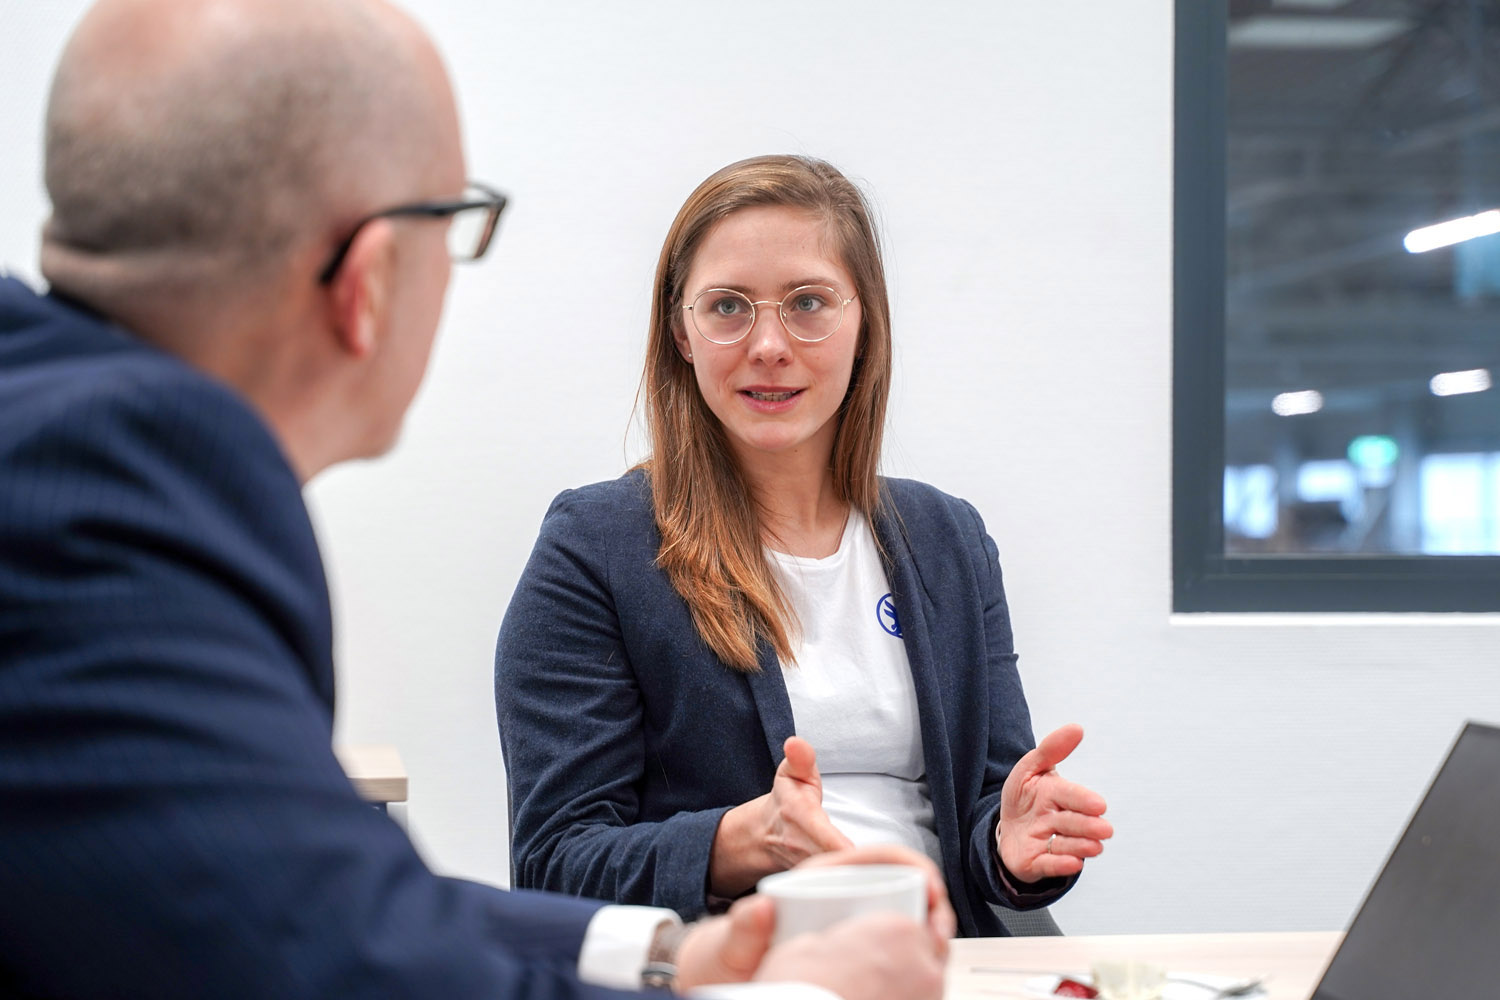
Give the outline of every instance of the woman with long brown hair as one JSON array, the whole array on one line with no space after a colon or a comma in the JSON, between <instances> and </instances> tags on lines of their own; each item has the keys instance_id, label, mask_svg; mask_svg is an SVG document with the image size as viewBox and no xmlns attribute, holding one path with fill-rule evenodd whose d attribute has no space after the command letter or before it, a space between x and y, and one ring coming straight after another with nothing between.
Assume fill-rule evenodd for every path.
<instances>
[{"instance_id":1,"label":"woman with long brown hair","mask_svg":"<svg viewBox=\"0 0 1500 1000\"><path fill-rule=\"evenodd\" d=\"M942 870L964 935L1006 934L990 904L1025 909L1057 899L1112 832L1100 795L1061 778L1054 767L1078 745L1082 729L1065 725L1035 747L1015 661L996 550L972 506L924 484L877 475L891 369L889 307L878 241L864 196L832 166L807 157L767 156L730 164L694 190L671 227L658 264L643 389L652 449L650 459L618 480L564 493L554 501L501 629L496 659L496 700L511 796L513 884L701 914L812 854L865 842L898 842L930 856Z\"/></svg>"}]
</instances>

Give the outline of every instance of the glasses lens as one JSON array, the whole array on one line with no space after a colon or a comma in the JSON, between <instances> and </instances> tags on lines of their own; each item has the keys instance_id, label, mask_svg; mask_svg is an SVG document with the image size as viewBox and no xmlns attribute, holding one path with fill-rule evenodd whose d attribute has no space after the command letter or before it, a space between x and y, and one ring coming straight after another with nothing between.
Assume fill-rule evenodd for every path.
<instances>
[{"instance_id":1,"label":"glasses lens","mask_svg":"<svg viewBox=\"0 0 1500 1000\"><path fill-rule=\"evenodd\" d=\"M452 215L447 234L447 244L451 257L456 261L470 261L476 259L484 245L490 223L491 212L488 206L481 205L462 209Z\"/></svg>"},{"instance_id":2,"label":"glasses lens","mask_svg":"<svg viewBox=\"0 0 1500 1000\"><path fill-rule=\"evenodd\" d=\"M844 310L842 297L833 289L821 286L805 286L793 290L782 301L780 307L781 316L788 330L800 340L814 342L828 338L840 327Z\"/></svg>"},{"instance_id":3,"label":"glasses lens","mask_svg":"<svg viewBox=\"0 0 1500 1000\"><path fill-rule=\"evenodd\" d=\"M725 289L709 289L699 294L694 301L691 310L694 323L700 335L711 342L725 345L734 343L743 338L753 323L753 307L749 299L740 293Z\"/></svg>"}]
</instances>

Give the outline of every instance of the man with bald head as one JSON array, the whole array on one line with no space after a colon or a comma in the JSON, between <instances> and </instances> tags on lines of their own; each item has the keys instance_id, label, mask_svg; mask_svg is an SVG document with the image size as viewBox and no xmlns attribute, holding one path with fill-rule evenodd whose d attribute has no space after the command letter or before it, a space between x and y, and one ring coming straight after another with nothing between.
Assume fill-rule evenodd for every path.
<instances>
[{"instance_id":1,"label":"man with bald head","mask_svg":"<svg viewBox=\"0 0 1500 1000\"><path fill-rule=\"evenodd\" d=\"M302 481L339 459L377 454L390 445L423 371L448 277L443 226L408 219L381 219L359 228L340 269L325 282L298 280L323 269L334 241L372 208L459 196L466 184L457 116L442 62L416 26L390 9L367 3L194 3L175 0L115 0L94 7L68 43L55 76L46 125L46 181L54 209L43 236L40 268L52 287L239 388L269 423ZM290 331L330 326L335 336L289 336Z\"/></svg>"},{"instance_id":2,"label":"man with bald head","mask_svg":"<svg viewBox=\"0 0 1500 1000\"><path fill-rule=\"evenodd\" d=\"M328 465L390 448L425 369L453 260L483 255L505 202L495 191L467 183L455 105L440 57L412 20L379 0L101 0L79 24L58 65L46 119L46 183L53 205L40 253L47 294L0 277L0 996L69 997L588 997L671 973L659 960L676 959L678 988L757 977L765 990L906 1000L940 993L942 940L953 918L936 890L931 927L877 916L767 950L772 918L765 901L743 900L730 915L678 932L671 913L499 890L430 874L399 829L358 800L330 751L333 687L329 598L300 486Z\"/></svg>"}]
</instances>

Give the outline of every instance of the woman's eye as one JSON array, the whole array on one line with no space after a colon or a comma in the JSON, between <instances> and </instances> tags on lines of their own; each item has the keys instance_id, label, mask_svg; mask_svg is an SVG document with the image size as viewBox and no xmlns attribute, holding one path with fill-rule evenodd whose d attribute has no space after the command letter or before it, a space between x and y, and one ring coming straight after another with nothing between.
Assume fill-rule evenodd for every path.
<instances>
[{"instance_id":1,"label":"woman's eye","mask_svg":"<svg viewBox=\"0 0 1500 1000\"><path fill-rule=\"evenodd\" d=\"M794 301L792 307L793 311L804 312L816 311L825 307L826 303L821 296L814 294L804 294L798 296Z\"/></svg>"},{"instance_id":2,"label":"woman's eye","mask_svg":"<svg viewBox=\"0 0 1500 1000\"><path fill-rule=\"evenodd\" d=\"M725 297L715 300L711 305L711 311L722 316L732 316L737 315L744 311L743 303L732 297Z\"/></svg>"}]
</instances>

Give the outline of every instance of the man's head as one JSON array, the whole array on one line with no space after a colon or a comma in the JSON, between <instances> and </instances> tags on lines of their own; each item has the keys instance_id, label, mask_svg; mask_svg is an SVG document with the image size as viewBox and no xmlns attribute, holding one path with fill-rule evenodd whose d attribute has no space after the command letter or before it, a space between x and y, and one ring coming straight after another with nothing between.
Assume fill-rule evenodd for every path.
<instances>
[{"instance_id":1,"label":"man's head","mask_svg":"<svg viewBox=\"0 0 1500 1000\"><path fill-rule=\"evenodd\" d=\"M360 228L333 280L320 284L318 275L361 218L395 204L460 195L465 175L456 110L441 59L417 26L382 0L101 0L83 19L59 62L47 113L45 174L54 210L44 232L41 269L53 287L235 384L261 408L304 476L341 459L388 448L424 370L450 270L441 222L419 217L384 219Z\"/></svg>"}]
</instances>

